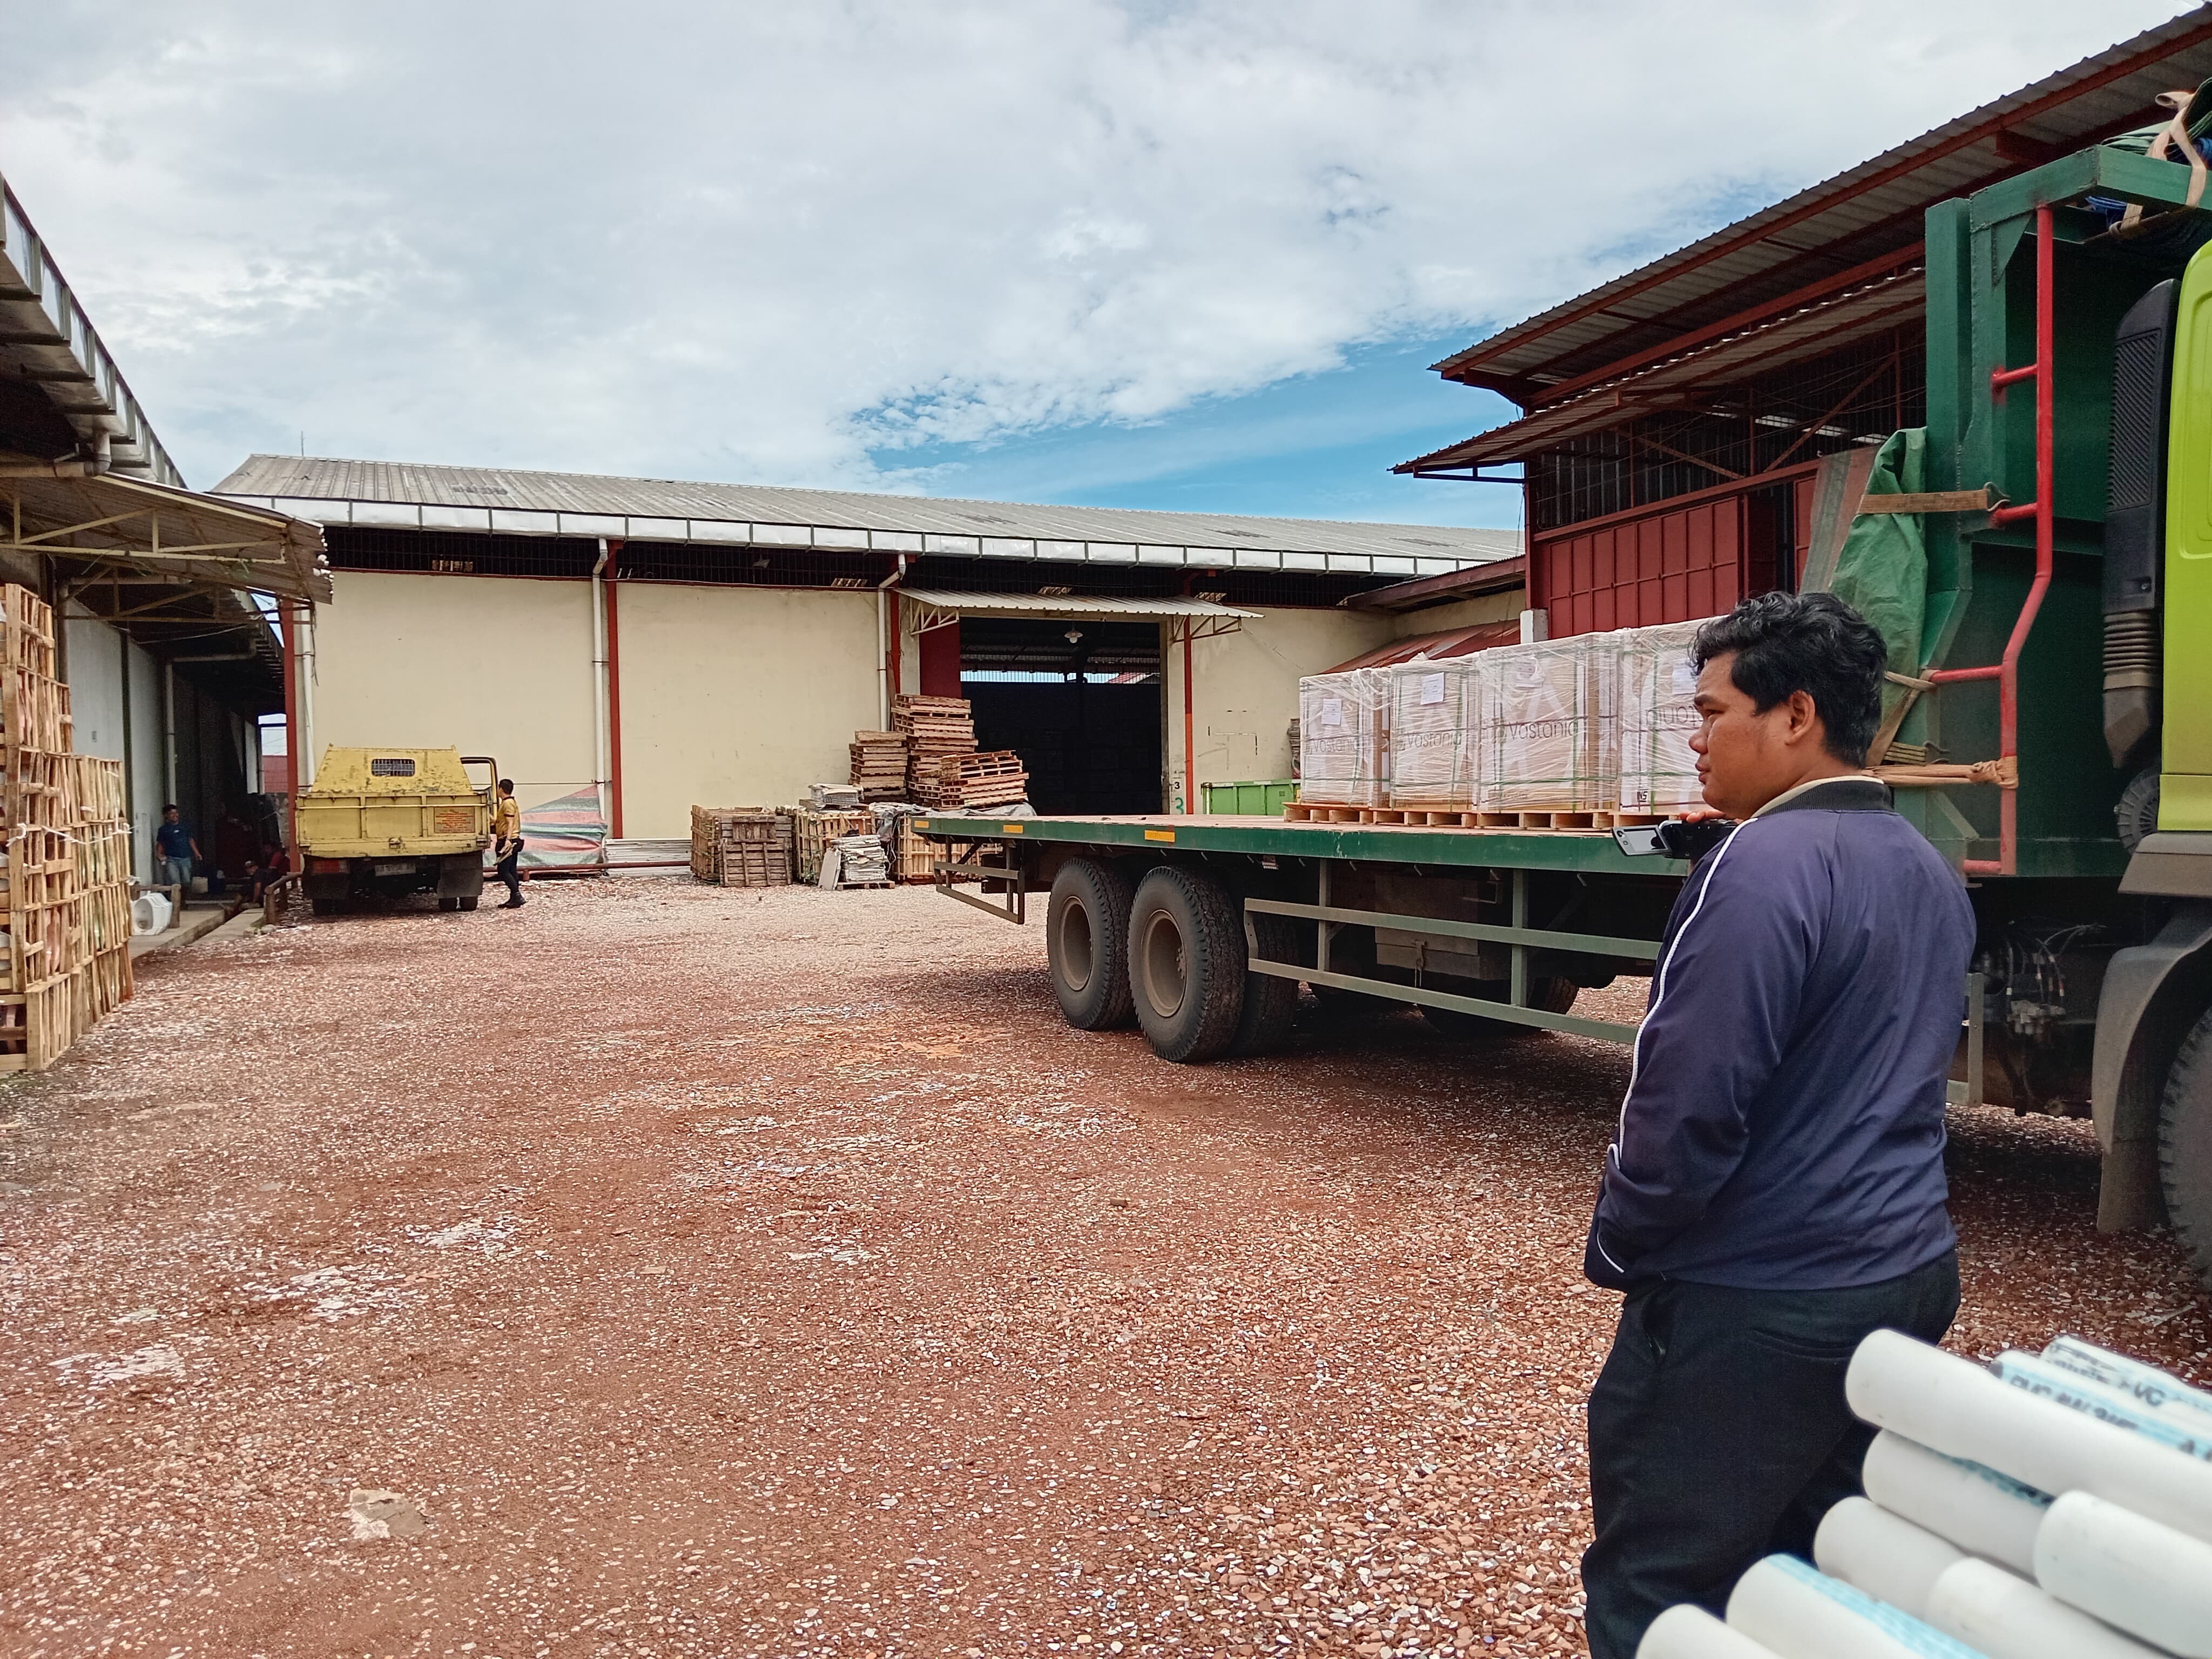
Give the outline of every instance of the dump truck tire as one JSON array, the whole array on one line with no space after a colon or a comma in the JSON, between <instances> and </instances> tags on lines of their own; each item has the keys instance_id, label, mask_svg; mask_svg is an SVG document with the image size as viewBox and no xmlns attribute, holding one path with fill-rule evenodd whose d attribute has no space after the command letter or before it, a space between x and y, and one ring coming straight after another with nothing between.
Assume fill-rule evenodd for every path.
<instances>
[{"instance_id":1,"label":"dump truck tire","mask_svg":"<svg viewBox=\"0 0 2212 1659\"><path fill-rule=\"evenodd\" d=\"M2170 1221L2191 1256L2202 1281L2212 1288L2212 1012L2206 1012L2190 1030L2169 1070L2160 1111L2160 1153L2161 1180Z\"/></svg>"},{"instance_id":2,"label":"dump truck tire","mask_svg":"<svg viewBox=\"0 0 2212 1659\"><path fill-rule=\"evenodd\" d=\"M1456 1041L1530 1036L1541 1028L1451 1009L1423 1006L1421 1012L1430 1024L1441 1035ZM1580 988L1574 981L1562 977L1548 976L1533 979L1528 991L1531 1007L1563 1015L1571 1010ZM1488 996L1504 1001L1510 993L1509 981L1474 981L1466 994Z\"/></svg>"},{"instance_id":3,"label":"dump truck tire","mask_svg":"<svg viewBox=\"0 0 2212 1659\"><path fill-rule=\"evenodd\" d=\"M310 878L303 883L313 915L320 918L343 914L349 896L347 878L342 875Z\"/></svg>"},{"instance_id":4,"label":"dump truck tire","mask_svg":"<svg viewBox=\"0 0 2212 1659\"><path fill-rule=\"evenodd\" d=\"M1248 958L1241 919L1227 890L1208 874L1164 865L1149 872L1137 888L1127 935L1128 975L1139 1024L1156 1054L1176 1063L1198 1063L1225 1054L1237 1034L1243 1006Z\"/></svg>"},{"instance_id":5,"label":"dump truck tire","mask_svg":"<svg viewBox=\"0 0 2212 1659\"><path fill-rule=\"evenodd\" d=\"M1240 1056L1261 1055L1278 1050L1290 1036L1297 1006L1299 983L1297 980L1252 972L1248 969L1244 983L1244 1004L1229 1053ZM1288 918L1266 914L1247 914L1250 942L1257 944L1261 956L1275 962L1297 962L1298 948L1297 929Z\"/></svg>"},{"instance_id":6,"label":"dump truck tire","mask_svg":"<svg viewBox=\"0 0 2212 1659\"><path fill-rule=\"evenodd\" d=\"M1111 861L1079 858L1064 865L1054 878L1048 909L1048 958L1053 988L1067 1024L1078 1030L1096 1030L1122 1028L1133 1022L1134 1010L1128 977L1127 933L1135 888L1129 876Z\"/></svg>"},{"instance_id":7,"label":"dump truck tire","mask_svg":"<svg viewBox=\"0 0 2212 1659\"><path fill-rule=\"evenodd\" d=\"M466 854L449 856L441 860L437 889L443 909L453 908L445 901L471 897L481 894L484 882L482 854L473 852Z\"/></svg>"},{"instance_id":8,"label":"dump truck tire","mask_svg":"<svg viewBox=\"0 0 2212 1659\"><path fill-rule=\"evenodd\" d=\"M457 901L459 909L463 912L475 912L478 908L478 895L468 895L461 897Z\"/></svg>"}]
</instances>

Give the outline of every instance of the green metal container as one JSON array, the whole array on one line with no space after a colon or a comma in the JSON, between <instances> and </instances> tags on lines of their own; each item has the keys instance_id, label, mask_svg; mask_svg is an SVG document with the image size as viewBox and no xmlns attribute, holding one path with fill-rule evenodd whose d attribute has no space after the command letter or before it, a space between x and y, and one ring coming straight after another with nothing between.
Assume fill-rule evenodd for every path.
<instances>
[{"instance_id":1,"label":"green metal container","mask_svg":"<svg viewBox=\"0 0 2212 1659\"><path fill-rule=\"evenodd\" d=\"M1280 817L1285 806L1297 799L1297 784L1293 781L1252 781L1200 784L1205 815Z\"/></svg>"}]
</instances>

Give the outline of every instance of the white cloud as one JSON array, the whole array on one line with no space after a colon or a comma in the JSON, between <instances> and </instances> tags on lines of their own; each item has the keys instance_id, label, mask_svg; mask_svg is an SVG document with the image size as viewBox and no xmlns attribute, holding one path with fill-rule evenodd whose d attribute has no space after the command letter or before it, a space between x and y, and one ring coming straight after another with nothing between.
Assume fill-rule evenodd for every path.
<instances>
[{"instance_id":1,"label":"white cloud","mask_svg":"<svg viewBox=\"0 0 2212 1659\"><path fill-rule=\"evenodd\" d=\"M1469 338L2149 25L2168 8L2021 0L1830 6L1225 3L835 3L733 8L501 3L305 7L200 2L189 8L10 7L0 38L13 86L0 115L0 161L191 477L208 483L254 447L374 456L863 487L900 483L899 450L1099 422L1138 422L1334 366L1352 346L1463 330Z\"/></svg>"}]
</instances>

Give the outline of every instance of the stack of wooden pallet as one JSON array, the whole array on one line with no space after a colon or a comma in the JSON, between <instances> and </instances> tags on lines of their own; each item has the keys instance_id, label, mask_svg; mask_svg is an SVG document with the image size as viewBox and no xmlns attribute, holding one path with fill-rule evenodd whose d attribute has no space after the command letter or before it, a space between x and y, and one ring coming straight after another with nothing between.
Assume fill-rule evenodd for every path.
<instances>
[{"instance_id":1,"label":"stack of wooden pallet","mask_svg":"<svg viewBox=\"0 0 2212 1659\"><path fill-rule=\"evenodd\" d=\"M713 808L695 805L692 810L691 869L696 879L726 886L756 887L789 884L792 880L794 822L789 814L763 807Z\"/></svg>"},{"instance_id":2,"label":"stack of wooden pallet","mask_svg":"<svg viewBox=\"0 0 2212 1659\"><path fill-rule=\"evenodd\" d=\"M970 705L967 699L901 695L895 704L894 726L907 744L908 768L907 781L908 798L920 804L935 806L940 763L947 758L975 753L976 744Z\"/></svg>"},{"instance_id":3,"label":"stack of wooden pallet","mask_svg":"<svg viewBox=\"0 0 2212 1659\"><path fill-rule=\"evenodd\" d=\"M1018 752L1005 750L951 757L940 761L935 783L924 785L927 792L917 798L920 804L940 810L957 811L1011 804L1026 799L1028 777Z\"/></svg>"},{"instance_id":4,"label":"stack of wooden pallet","mask_svg":"<svg viewBox=\"0 0 2212 1659\"><path fill-rule=\"evenodd\" d=\"M849 750L851 762L850 781L860 789L863 801L902 799L906 790L908 760L906 740L899 732L855 731Z\"/></svg>"},{"instance_id":5,"label":"stack of wooden pallet","mask_svg":"<svg viewBox=\"0 0 2212 1659\"><path fill-rule=\"evenodd\" d=\"M121 762L75 755L68 687L54 678L54 621L51 609L25 589L11 585L0 589L0 787L7 823L3 953L0 953L0 1070L42 1070L133 991L130 959L131 852Z\"/></svg>"}]
</instances>

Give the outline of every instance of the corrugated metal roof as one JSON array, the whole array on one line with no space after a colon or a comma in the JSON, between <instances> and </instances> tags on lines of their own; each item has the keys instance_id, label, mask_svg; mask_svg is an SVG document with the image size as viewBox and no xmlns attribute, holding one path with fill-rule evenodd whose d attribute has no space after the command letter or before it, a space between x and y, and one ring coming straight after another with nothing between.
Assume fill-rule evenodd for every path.
<instances>
[{"instance_id":1,"label":"corrugated metal roof","mask_svg":"<svg viewBox=\"0 0 2212 1659\"><path fill-rule=\"evenodd\" d=\"M155 436L139 404L4 178L0 178L0 367L37 388L76 435L82 453L89 457L104 443L112 469L182 490L185 481Z\"/></svg>"},{"instance_id":2,"label":"corrugated metal roof","mask_svg":"<svg viewBox=\"0 0 2212 1659\"><path fill-rule=\"evenodd\" d=\"M1917 318L1925 311L1923 272L1917 265L1905 273L1876 281L1589 388L1576 397L1399 466L1404 473L1522 459L1577 436L1601 431L1695 400L1699 390L1728 385L1744 372L1769 372Z\"/></svg>"},{"instance_id":3,"label":"corrugated metal roof","mask_svg":"<svg viewBox=\"0 0 2212 1659\"><path fill-rule=\"evenodd\" d=\"M633 538L1184 566L1426 574L1520 556L1518 532L1030 504L520 471L255 454L221 483L216 491L325 524Z\"/></svg>"},{"instance_id":4,"label":"corrugated metal roof","mask_svg":"<svg viewBox=\"0 0 2212 1659\"><path fill-rule=\"evenodd\" d=\"M960 592L902 587L896 589L903 599L929 610L973 617L1017 616L1050 620L1090 617L1115 617L1164 618L1257 618L1261 613L1200 599L1180 597L1133 598Z\"/></svg>"},{"instance_id":5,"label":"corrugated metal roof","mask_svg":"<svg viewBox=\"0 0 2212 1659\"><path fill-rule=\"evenodd\" d=\"M1446 377L1496 387L1527 406L1543 401L1547 388L1568 388L1698 330L1844 272L1909 259L1916 253L1927 206L1966 194L2090 143L2160 119L2155 94L2212 77L2212 5L2206 5L2106 50L1498 334L1434 365Z\"/></svg>"}]
</instances>

